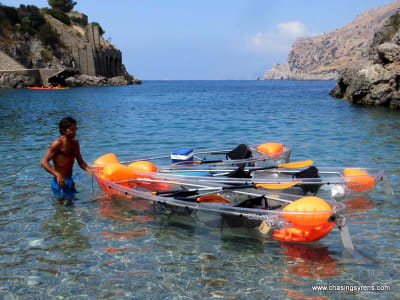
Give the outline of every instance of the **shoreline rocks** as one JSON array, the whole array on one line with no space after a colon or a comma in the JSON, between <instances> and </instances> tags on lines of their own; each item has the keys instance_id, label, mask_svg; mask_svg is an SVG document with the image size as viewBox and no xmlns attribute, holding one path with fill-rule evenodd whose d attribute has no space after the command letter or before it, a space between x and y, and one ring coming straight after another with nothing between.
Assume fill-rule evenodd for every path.
<instances>
[{"instance_id":1,"label":"shoreline rocks","mask_svg":"<svg viewBox=\"0 0 400 300\"><path fill-rule=\"evenodd\" d=\"M80 75L71 76L65 79L66 85L70 87L82 87L86 86L90 87L97 86L117 86L137 84L141 84L140 80L136 79L132 76L129 77L125 76L119 76L108 78L101 76L93 76L82 74Z\"/></svg>"},{"instance_id":2,"label":"shoreline rocks","mask_svg":"<svg viewBox=\"0 0 400 300\"><path fill-rule=\"evenodd\" d=\"M37 85L36 78L30 76L19 74L10 74L0 73L0 88L23 88L29 86L33 86Z\"/></svg>"},{"instance_id":3,"label":"shoreline rocks","mask_svg":"<svg viewBox=\"0 0 400 300\"><path fill-rule=\"evenodd\" d=\"M388 19L387 23L376 33L372 42L366 50L363 60L358 63L345 69L340 75L337 84L329 94L334 97L346 99L354 103L363 104L387 106L393 108L400 109L400 12L398 11Z\"/></svg>"}]
</instances>

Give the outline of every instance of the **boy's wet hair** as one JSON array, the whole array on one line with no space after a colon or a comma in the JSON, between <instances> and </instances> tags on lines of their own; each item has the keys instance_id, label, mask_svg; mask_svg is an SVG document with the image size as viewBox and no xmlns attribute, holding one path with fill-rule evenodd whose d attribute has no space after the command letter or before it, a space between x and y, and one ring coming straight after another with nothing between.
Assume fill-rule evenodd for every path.
<instances>
[{"instance_id":1,"label":"boy's wet hair","mask_svg":"<svg viewBox=\"0 0 400 300\"><path fill-rule=\"evenodd\" d=\"M59 126L60 134L63 135L66 131L67 129L73 125L76 125L76 120L71 117L65 117L60 121Z\"/></svg>"}]
</instances>

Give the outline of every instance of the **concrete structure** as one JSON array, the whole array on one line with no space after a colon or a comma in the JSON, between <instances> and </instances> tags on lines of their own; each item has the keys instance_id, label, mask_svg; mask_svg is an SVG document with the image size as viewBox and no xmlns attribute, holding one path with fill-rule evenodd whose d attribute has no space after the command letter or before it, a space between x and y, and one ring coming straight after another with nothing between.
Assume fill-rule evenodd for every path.
<instances>
[{"instance_id":1,"label":"concrete structure","mask_svg":"<svg viewBox=\"0 0 400 300\"><path fill-rule=\"evenodd\" d=\"M104 40L100 33L100 27L91 24L84 26L80 26L76 25L68 26L57 20L48 16L47 15L47 20L58 33L62 42L69 50L74 59L71 66L80 70L81 74L86 74L92 76L103 76L107 78L124 75L122 64L122 53L108 42ZM83 19L87 21L87 16L73 11L73 16Z\"/></svg>"},{"instance_id":2,"label":"concrete structure","mask_svg":"<svg viewBox=\"0 0 400 300\"><path fill-rule=\"evenodd\" d=\"M0 49L0 70L16 70L25 69L25 67L19 63L13 58L8 55L2 51Z\"/></svg>"},{"instance_id":3,"label":"concrete structure","mask_svg":"<svg viewBox=\"0 0 400 300\"><path fill-rule=\"evenodd\" d=\"M6 75L24 75L33 79L36 85L41 86L48 86L49 84L49 79L56 76L62 74L60 73L66 72L66 69L21 69L17 70L0 70L0 77Z\"/></svg>"}]
</instances>

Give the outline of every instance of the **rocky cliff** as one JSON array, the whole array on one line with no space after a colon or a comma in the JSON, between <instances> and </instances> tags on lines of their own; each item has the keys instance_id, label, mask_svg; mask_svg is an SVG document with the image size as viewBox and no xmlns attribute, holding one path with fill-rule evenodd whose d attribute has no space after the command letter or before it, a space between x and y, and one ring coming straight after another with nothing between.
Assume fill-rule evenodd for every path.
<instances>
[{"instance_id":1,"label":"rocky cliff","mask_svg":"<svg viewBox=\"0 0 400 300\"><path fill-rule=\"evenodd\" d=\"M390 16L394 14L400 7L400 0L398 0L381 7L375 8L367 11L361 14L351 23L332 32L313 37L296 39L288 56L287 63L281 65L276 63L270 70L265 73L265 79L302 80L328 80L337 79L339 73L346 67L363 59L363 51L367 45L371 42L374 36L374 32L384 24Z\"/></svg>"},{"instance_id":2,"label":"rocky cliff","mask_svg":"<svg viewBox=\"0 0 400 300\"><path fill-rule=\"evenodd\" d=\"M39 9L34 6L26 6L22 5L18 8L4 6L0 4L0 87L21 87L40 84L60 84L69 86L108 85L121 85L141 83L128 73L122 62L122 52L102 37L103 30L97 22L89 24L87 16L78 12L71 12L61 15L50 9ZM24 72L20 70L33 70L38 70L37 74L42 74L42 69L54 69L53 76L32 78L31 74L37 73L31 72Z\"/></svg>"},{"instance_id":3,"label":"rocky cliff","mask_svg":"<svg viewBox=\"0 0 400 300\"><path fill-rule=\"evenodd\" d=\"M400 108L400 11L398 11L387 20L384 25L376 32L372 41L364 53L362 60L345 69L340 75L337 84L330 94L335 97L348 99L350 101L356 103L388 106L394 108Z\"/></svg>"}]
</instances>

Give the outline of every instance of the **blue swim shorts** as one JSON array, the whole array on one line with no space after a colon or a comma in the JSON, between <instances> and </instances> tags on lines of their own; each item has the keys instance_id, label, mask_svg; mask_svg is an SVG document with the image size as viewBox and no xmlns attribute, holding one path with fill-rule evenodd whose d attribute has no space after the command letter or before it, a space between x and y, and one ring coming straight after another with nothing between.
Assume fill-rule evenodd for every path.
<instances>
[{"instance_id":1,"label":"blue swim shorts","mask_svg":"<svg viewBox=\"0 0 400 300\"><path fill-rule=\"evenodd\" d=\"M65 185L62 189L59 185L56 178L54 176L51 183L52 192L53 190L54 195L59 196L63 198L74 198L75 193L79 192L75 189L75 184L72 178L71 177L67 178L64 178Z\"/></svg>"}]
</instances>

